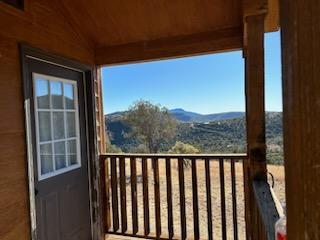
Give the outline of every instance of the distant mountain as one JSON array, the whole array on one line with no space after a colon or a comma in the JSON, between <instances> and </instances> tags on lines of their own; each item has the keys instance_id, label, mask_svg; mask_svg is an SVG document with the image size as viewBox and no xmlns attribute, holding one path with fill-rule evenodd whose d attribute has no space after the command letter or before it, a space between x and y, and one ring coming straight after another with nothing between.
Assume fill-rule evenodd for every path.
<instances>
[{"instance_id":1,"label":"distant mountain","mask_svg":"<svg viewBox=\"0 0 320 240\"><path fill-rule=\"evenodd\" d=\"M170 110L170 112L178 121L185 122L195 122L204 123L208 122L232 119L244 117L245 113L243 112L229 112L210 114L201 114L183 110L185 109L178 108Z\"/></svg>"},{"instance_id":2,"label":"distant mountain","mask_svg":"<svg viewBox=\"0 0 320 240\"><path fill-rule=\"evenodd\" d=\"M196 147L203 153L225 153L246 152L246 128L244 114L243 112L236 112L212 114L204 115L185 111L182 109L174 109L170 111L179 121L176 133L176 137L173 140L162 147L161 151L166 152L177 141L181 141L192 145ZM282 119L282 112L266 112L266 129L267 151L267 156L268 162L272 163L281 164L283 160ZM134 139L129 139L125 137L126 133L130 132L130 127L123 120L124 112L117 112L106 116L106 126L108 135L111 143L120 148L125 152L135 152L140 143Z\"/></svg>"},{"instance_id":3,"label":"distant mountain","mask_svg":"<svg viewBox=\"0 0 320 240\"><path fill-rule=\"evenodd\" d=\"M243 112L229 112L210 114L201 114L189 111L185 111L184 109L180 108L176 108L168 111L173 115L174 118L181 122L191 122L206 123L214 121L218 121L231 119L240 118L244 117L245 113ZM122 118L126 112L124 111L118 111L120 112L116 112L109 114L107 114L106 117L111 120L117 120L122 119Z\"/></svg>"}]
</instances>

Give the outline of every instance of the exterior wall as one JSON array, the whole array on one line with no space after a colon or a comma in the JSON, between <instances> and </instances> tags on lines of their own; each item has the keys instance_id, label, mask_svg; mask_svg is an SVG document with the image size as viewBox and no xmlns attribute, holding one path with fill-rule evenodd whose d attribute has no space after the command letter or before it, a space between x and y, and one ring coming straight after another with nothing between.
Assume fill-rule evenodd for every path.
<instances>
[{"instance_id":1,"label":"exterior wall","mask_svg":"<svg viewBox=\"0 0 320 240\"><path fill-rule=\"evenodd\" d=\"M23 42L35 47L89 64L93 65L93 49L89 43L84 40L81 35L74 31L72 26L63 15L55 1L43 0L35 0L31 2L26 0L24 12L15 9L0 2L0 172L0 240L22 240L30 238L29 223L27 169L23 99L23 88L21 76L19 49L19 43Z\"/></svg>"},{"instance_id":2,"label":"exterior wall","mask_svg":"<svg viewBox=\"0 0 320 240\"><path fill-rule=\"evenodd\" d=\"M282 0L281 3L282 49L283 99L284 141L284 154L285 164L286 186L287 222L287 237L291 240L320 240L320 234L320 124L320 30L320 4L319 0L308 0L302 1Z\"/></svg>"}]
</instances>

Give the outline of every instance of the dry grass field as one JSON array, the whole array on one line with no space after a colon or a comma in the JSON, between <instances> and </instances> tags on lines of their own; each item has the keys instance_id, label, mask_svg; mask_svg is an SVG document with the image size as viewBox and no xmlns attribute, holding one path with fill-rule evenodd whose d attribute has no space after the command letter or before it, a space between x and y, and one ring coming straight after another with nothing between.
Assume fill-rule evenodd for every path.
<instances>
[{"instance_id":1,"label":"dry grass field","mask_svg":"<svg viewBox=\"0 0 320 240\"><path fill-rule=\"evenodd\" d=\"M214 239L221 239L221 208L219 172L219 162L213 160L210 162L211 182L211 195L212 205L213 227ZM199 208L199 222L201 239L207 239L207 211L205 179L205 172L204 161L198 159L197 164L198 190ZM245 239L244 202L243 180L242 161L235 164L236 177L237 209L237 219L239 239ZM233 214L232 203L230 161L224 161L226 207L227 239L233 239ZM178 170L176 161L172 160L171 170L172 174L173 211L174 219L174 231L175 237L179 238L180 234L180 212L179 191ZM161 220L162 236L168 236L167 219L167 197L165 164L164 160L159 159L160 188L161 202ZM192 239L193 235L193 222L192 199L192 184L191 169L187 168L185 171L186 210L187 222L187 236ZM144 225L143 216L143 197L142 192L141 161L137 160L137 175L138 207L139 233L143 234ZM279 166L268 166L268 171L274 175L275 181L275 192L281 202L284 202L284 178L283 167ZM148 162L149 176L150 225L151 232L155 234L155 213L153 179L153 171L151 167L151 159ZM126 167L127 185L126 189L128 222L128 233L132 232L132 222L131 213L132 209L131 202L130 167L128 159L126 162ZM114 210L114 205L110 207Z\"/></svg>"}]
</instances>

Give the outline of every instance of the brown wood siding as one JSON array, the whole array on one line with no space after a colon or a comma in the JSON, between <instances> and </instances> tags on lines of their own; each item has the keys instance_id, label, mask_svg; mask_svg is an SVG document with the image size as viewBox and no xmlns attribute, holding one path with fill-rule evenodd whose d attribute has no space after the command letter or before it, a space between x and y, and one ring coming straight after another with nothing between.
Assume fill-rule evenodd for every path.
<instances>
[{"instance_id":1,"label":"brown wood siding","mask_svg":"<svg viewBox=\"0 0 320 240\"><path fill-rule=\"evenodd\" d=\"M283 101L284 133L284 150L286 185L286 194L288 225L288 239L293 240L299 240L303 239L312 240L320 240L320 213L319 209L320 197L320 96L320 16L320 4L319 0L310 0L300 1L282 0L281 5L282 45Z\"/></svg>"},{"instance_id":2,"label":"brown wood siding","mask_svg":"<svg viewBox=\"0 0 320 240\"><path fill-rule=\"evenodd\" d=\"M89 64L93 64L93 52L90 47L71 27L54 5L48 5L48 1L26 1L26 9L24 13L0 2L0 112L1 116L0 123L0 223L0 240L18 240L30 239L29 212L26 151L24 118L23 95L23 85L21 77L19 46L19 42L24 42L36 47Z\"/></svg>"},{"instance_id":3,"label":"brown wood siding","mask_svg":"<svg viewBox=\"0 0 320 240\"><path fill-rule=\"evenodd\" d=\"M0 110L1 114L0 129L0 167L1 171L0 178L0 239L28 239L29 233L29 226L27 182L25 147L24 123L22 89L22 84L20 76L19 57L17 42L14 40L5 39L1 37L0 40Z\"/></svg>"}]
</instances>

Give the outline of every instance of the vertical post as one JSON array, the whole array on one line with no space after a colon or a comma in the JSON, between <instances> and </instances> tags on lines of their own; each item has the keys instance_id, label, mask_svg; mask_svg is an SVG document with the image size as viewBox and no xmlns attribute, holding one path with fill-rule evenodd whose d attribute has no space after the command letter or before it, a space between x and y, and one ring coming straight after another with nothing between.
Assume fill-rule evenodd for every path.
<instances>
[{"instance_id":1,"label":"vertical post","mask_svg":"<svg viewBox=\"0 0 320 240\"><path fill-rule=\"evenodd\" d=\"M110 221L108 215L109 214L107 211L108 207L108 203L109 199L107 199L107 191L110 190L106 188L106 179L105 164L106 160L104 156L100 156L100 181L101 193L101 197L102 207L101 205L102 215L103 231L103 235L109 230L110 226Z\"/></svg>"},{"instance_id":2,"label":"vertical post","mask_svg":"<svg viewBox=\"0 0 320 240\"><path fill-rule=\"evenodd\" d=\"M306 239L320 239L319 223L320 219L319 209L320 195L320 129L319 125L320 121L320 30L320 7L319 0L312 0L296 1L285 0L280 1L281 11L282 62L283 94L284 145L285 172L286 180L287 230L287 236L289 240Z\"/></svg>"},{"instance_id":3,"label":"vertical post","mask_svg":"<svg viewBox=\"0 0 320 240\"><path fill-rule=\"evenodd\" d=\"M246 103L246 115L247 137L247 150L249 159L244 165L246 209L247 239L257 239L253 236L258 236L260 230L258 212L255 203L253 192L253 180L257 179L266 180L266 154L265 131L265 117L264 94L264 24L265 14L248 16L245 19L245 29L246 43L247 45L245 49L245 81Z\"/></svg>"},{"instance_id":4,"label":"vertical post","mask_svg":"<svg viewBox=\"0 0 320 240\"><path fill-rule=\"evenodd\" d=\"M101 157L101 154L106 153L105 128L102 98L102 84L101 67L95 66L93 73L94 73L91 91L93 95L92 98L93 104L90 105L94 106L93 112L95 112L95 118L94 116L96 131L96 135L95 137L97 141L96 144L98 152L100 156L97 168L100 175L100 179L96 182L98 191L97 196L100 200L99 202L98 211L103 212L96 215L101 215L100 221L102 226L101 227L102 233L100 237L104 238L111 225L110 200L110 196L109 191L110 187L109 178L109 161L105 161L105 157Z\"/></svg>"},{"instance_id":5,"label":"vertical post","mask_svg":"<svg viewBox=\"0 0 320 240\"><path fill-rule=\"evenodd\" d=\"M94 83L94 90L96 105L96 121L98 149L100 154L105 153L106 149L106 137L105 124L105 120L103 112L103 103L102 98L103 100L102 91L102 82L101 67L97 67L96 70L96 77Z\"/></svg>"}]
</instances>

